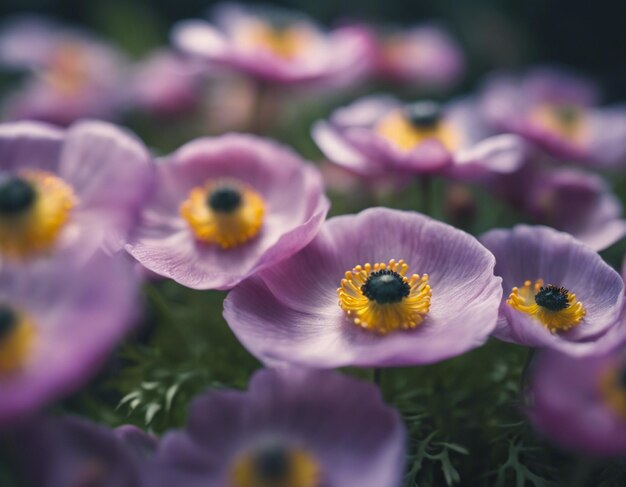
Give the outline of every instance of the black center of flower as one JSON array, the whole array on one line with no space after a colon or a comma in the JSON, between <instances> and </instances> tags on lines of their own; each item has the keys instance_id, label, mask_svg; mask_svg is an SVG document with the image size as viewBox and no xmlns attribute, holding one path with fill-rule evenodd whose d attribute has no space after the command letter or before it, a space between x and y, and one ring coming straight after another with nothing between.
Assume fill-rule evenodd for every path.
<instances>
[{"instance_id":1,"label":"black center of flower","mask_svg":"<svg viewBox=\"0 0 626 487\"><path fill-rule=\"evenodd\" d=\"M36 193L34 188L30 182L18 177L11 177L0 182L0 214L6 216L15 216L29 209L36 199Z\"/></svg>"},{"instance_id":2,"label":"black center of flower","mask_svg":"<svg viewBox=\"0 0 626 487\"><path fill-rule=\"evenodd\" d=\"M385 304L401 302L403 298L408 297L410 293L410 286L399 274L394 271L387 269L372 272L365 283L361 287L361 291L369 300L373 300L380 304Z\"/></svg>"},{"instance_id":3,"label":"black center of flower","mask_svg":"<svg viewBox=\"0 0 626 487\"><path fill-rule=\"evenodd\" d=\"M551 311L559 311L565 309L569 306L568 299L568 291L563 287L558 287L551 285L540 288L539 292L535 296L535 301L538 305Z\"/></svg>"},{"instance_id":4,"label":"black center of flower","mask_svg":"<svg viewBox=\"0 0 626 487\"><path fill-rule=\"evenodd\" d=\"M258 479L267 484L278 483L285 480L289 474L291 465L289 452L283 446L271 444L264 447L257 453L254 462L254 470Z\"/></svg>"},{"instance_id":5,"label":"black center of flower","mask_svg":"<svg viewBox=\"0 0 626 487\"><path fill-rule=\"evenodd\" d=\"M442 112L440 104L434 101L421 101L406 105L404 109L406 118L411 124L417 128L426 129L434 129L440 121L442 114Z\"/></svg>"},{"instance_id":6,"label":"black center of flower","mask_svg":"<svg viewBox=\"0 0 626 487\"><path fill-rule=\"evenodd\" d=\"M211 209L217 212L229 213L234 211L241 205L242 199L241 193L235 188L228 186L224 186L212 191L207 198L207 202Z\"/></svg>"},{"instance_id":7,"label":"black center of flower","mask_svg":"<svg viewBox=\"0 0 626 487\"><path fill-rule=\"evenodd\" d=\"M0 305L0 344L10 334L17 324L18 320L16 313L10 308L4 305Z\"/></svg>"}]
</instances>

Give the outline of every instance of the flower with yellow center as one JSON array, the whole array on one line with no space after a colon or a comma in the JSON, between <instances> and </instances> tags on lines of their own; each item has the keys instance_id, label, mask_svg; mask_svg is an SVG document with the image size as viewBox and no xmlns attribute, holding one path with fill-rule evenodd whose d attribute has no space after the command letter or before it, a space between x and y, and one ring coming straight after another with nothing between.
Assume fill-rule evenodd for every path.
<instances>
[{"instance_id":1,"label":"flower with yellow center","mask_svg":"<svg viewBox=\"0 0 626 487\"><path fill-rule=\"evenodd\" d=\"M222 180L209 180L202 186L193 188L189 194L188 199L183 202L180 208L180 214L187 222L198 240L205 243L218 245L225 249L240 245L257 236L262 226L264 214L264 202L262 196L252 188L238 181Z\"/></svg>"},{"instance_id":2,"label":"flower with yellow center","mask_svg":"<svg viewBox=\"0 0 626 487\"><path fill-rule=\"evenodd\" d=\"M21 260L46 251L52 248L69 219L70 213L76 202L76 198L71 187L59 178L47 172L39 170L25 170L16 175L10 176L0 181L0 253L11 260Z\"/></svg>"},{"instance_id":3,"label":"flower with yellow center","mask_svg":"<svg viewBox=\"0 0 626 487\"><path fill-rule=\"evenodd\" d=\"M34 335L34 328L30 320L24 315L5 305L0 305L0 376L18 370L24 363L32 346Z\"/></svg>"},{"instance_id":4,"label":"flower with yellow center","mask_svg":"<svg viewBox=\"0 0 626 487\"><path fill-rule=\"evenodd\" d=\"M67 43L60 46L55 52L49 69L44 73L43 78L46 81L61 93L65 95L70 95L74 93L84 86L88 78L87 67L87 63L83 49L78 43Z\"/></svg>"},{"instance_id":5,"label":"flower with yellow center","mask_svg":"<svg viewBox=\"0 0 626 487\"><path fill-rule=\"evenodd\" d=\"M576 143L582 144L585 140L588 134L587 121L581 108L574 105L562 105L545 104L536 106L531 112L529 116L530 120L549 132L557 135Z\"/></svg>"},{"instance_id":6,"label":"flower with yellow center","mask_svg":"<svg viewBox=\"0 0 626 487\"><path fill-rule=\"evenodd\" d=\"M537 279L534 284L529 280L525 281L522 288L514 287L506 303L513 308L527 314L537 320L552 333L564 332L580 324L586 314L583 304L577 300L575 295L564 288L552 285L544 286L543 279Z\"/></svg>"},{"instance_id":7,"label":"flower with yellow center","mask_svg":"<svg viewBox=\"0 0 626 487\"><path fill-rule=\"evenodd\" d=\"M390 332L402 329L406 330L416 328L424 319L429 310L432 293L427 274L422 275L414 274L409 278L405 276L409 266L402 260L397 262L392 259L388 264L382 263L359 265L347 272L341 282L341 286L337 291L339 298L339 305L354 322L358 326L384 335Z\"/></svg>"},{"instance_id":8,"label":"flower with yellow center","mask_svg":"<svg viewBox=\"0 0 626 487\"><path fill-rule=\"evenodd\" d=\"M453 151L458 145L458 136L451 126L443 120L439 104L429 101L425 101L412 104L398 110L393 111L379 121L375 128L376 132L402 150L411 150L427 140L438 140L446 149Z\"/></svg>"},{"instance_id":9,"label":"flower with yellow center","mask_svg":"<svg viewBox=\"0 0 626 487\"><path fill-rule=\"evenodd\" d=\"M293 59L301 55L305 51L306 47L312 43L313 33L308 29L296 24L283 26L259 21L250 22L241 38L242 44L247 47L254 48L262 47L278 57L288 60Z\"/></svg>"},{"instance_id":10,"label":"flower with yellow center","mask_svg":"<svg viewBox=\"0 0 626 487\"><path fill-rule=\"evenodd\" d=\"M617 414L626 420L626 368L613 366L606 369L601 376L599 385L601 394L606 404Z\"/></svg>"},{"instance_id":11,"label":"flower with yellow center","mask_svg":"<svg viewBox=\"0 0 626 487\"><path fill-rule=\"evenodd\" d=\"M320 487L320 471L318 463L309 453L301 449L290 449L277 445L270 444L246 453L238 458L233 464L230 471L230 484L226 487Z\"/></svg>"}]
</instances>

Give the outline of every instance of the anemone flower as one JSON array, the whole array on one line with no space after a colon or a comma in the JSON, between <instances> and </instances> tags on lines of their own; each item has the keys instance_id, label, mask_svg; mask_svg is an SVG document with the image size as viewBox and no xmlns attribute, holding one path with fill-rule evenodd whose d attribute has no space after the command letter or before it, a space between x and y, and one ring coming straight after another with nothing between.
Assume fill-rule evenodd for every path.
<instances>
[{"instance_id":1,"label":"anemone flower","mask_svg":"<svg viewBox=\"0 0 626 487\"><path fill-rule=\"evenodd\" d=\"M105 122L78 122L65 131L36 121L0 124L0 256L6 259L25 262L42 255L48 255L79 240L83 249L102 247L109 251L120 250L124 239L135 225L140 205L144 202L153 184L153 163L143 144L132 134Z\"/></svg>"},{"instance_id":2,"label":"anemone flower","mask_svg":"<svg viewBox=\"0 0 626 487\"><path fill-rule=\"evenodd\" d=\"M131 264L123 253L112 257L99 252L86 259L77 259L74 251L68 251L52 259L40 259L27 266L14 266L0 260L0 397L0 423L5 425L16 418L28 415L49 402L73 391L91 377L116 344L132 326L136 317L137 280Z\"/></svg>"},{"instance_id":3,"label":"anemone flower","mask_svg":"<svg viewBox=\"0 0 626 487\"><path fill-rule=\"evenodd\" d=\"M539 432L566 449L593 456L623 456L626 452L626 364L623 353L614 353L602 356L577 358L551 351L541 352L533 364L531 380L532 405L527 412L531 421Z\"/></svg>"},{"instance_id":4,"label":"anemone flower","mask_svg":"<svg viewBox=\"0 0 626 487\"><path fill-rule=\"evenodd\" d=\"M22 17L7 23L0 32L0 64L16 69L26 70L29 74L24 86L8 96L5 109L8 118L13 120L32 119L63 125L68 125L81 118L112 119L120 113L126 100L125 92L122 88L125 84L127 60L116 48L84 32L55 24L50 21L33 17Z\"/></svg>"},{"instance_id":5,"label":"anemone flower","mask_svg":"<svg viewBox=\"0 0 626 487\"><path fill-rule=\"evenodd\" d=\"M126 249L144 266L155 273L171 278L188 287L199 289L228 289L253 273L272 265L301 249L315 236L327 213L330 204L324 195L321 175L313 166L306 163L292 151L269 140L247 135L230 134L214 138L202 138L189 142L164 160L157 168L157 188L144 210L143 219Z\"/></svg>"},{"instance_id":6,"label":"anemone flower","mask_svg":"<svg viewBox=\"0 0 626 487\"><path fill-rule=\"evenodd\" d=\"M149 486L183 485L187 487L255 487L259 486L296 487L395 487L400 484L405 458L405 429L398 413L383 403L379 392L373 385L327 371L307 371L295 369L263 370L254 375L246 392L232 391L213 391L196 398L191 405L186 428L182 431L168 433L161 441L149 479Z\"/></svg>"},{"instance_id":7,"label":"anemone flower","mask_svg":"<svg viewBox=\"0 0 626 487\"><path fill-rule=\"evenodd\" d=\"M336 86L349 84L364 76L370 64L370 45L368 37L361 29L346 27L326 33L302 14L278 9L264 8L248 8L229 3L218 6L214 19L214 24L199 20L182 21L175 26L172 36L174 44L184 52L219 66L248 75L261 82L289 86Z\"/></svg>"},{"instance_id":8,"label":"anemone flower","mask_svg":"<svg viewBox=\"0 0 626 487\"><path fill-rule=\"evenodd\" d=\"M321 368L348 366L401 366L433 363L461 354L482 344L495 327L501 292L500 279L493 275L494 257L471 235L417 213L379 208L373 208L354 215L331 218L322 228L319 235L304 249L290 258L258 273L232 290L225 302L224 317L238 338L249 351L266 364L292 363Z\"/></svg>"},{"instance_id":9,"label":"anemone flower","mask_svg":"<svg viewBox=\"0 0 626 487\"><path fill-rule=\"evenodd\" d=\"M478 179L492 173L509 173L520 167L526 159L526 148L521 138L511 135L491 136L482 124L471 100L465 100L445 105L428 100L407 104L388 96L370 96L335 111L328 121L317 122L313 129L313 138L328 159L362 176L375 178L393 175L403 178L414 175L444 174L461 179Z\"/></svg>"},{"instance_id":10,"label":"anemone flower","mask_svg":"<svg viewBox=\"0 0 626 487\"><path fill-rule=\"evenodd\" d=\"M554 157L576 161L596 167L614 167L626 163L626 107L598 107L598 93L594 86L588 81L571 73L550 68L537 68L521 76L506 74L494 75L485 85L482 96L482 109L488 122L499 130L518 134L533 142Z\"/></svg>"},{"instance_id":11,"label":"anemone flower","mask_svg":"<svg viewBox=\"0 0 626 487\"><path fill-rule=\"evenodd\" d=\"M592 354L605 349L596 344L618 324L623 302L624 284L619 274L603 261L598 254L569 235L547 227L519 225L512 230L493 230L482 236L481 241L496 257L496 274L502 277L505 292L501 303L499 320L495 336L503 340L533 347L550 348L574 355Z\"/></svg>"}]
</instances>

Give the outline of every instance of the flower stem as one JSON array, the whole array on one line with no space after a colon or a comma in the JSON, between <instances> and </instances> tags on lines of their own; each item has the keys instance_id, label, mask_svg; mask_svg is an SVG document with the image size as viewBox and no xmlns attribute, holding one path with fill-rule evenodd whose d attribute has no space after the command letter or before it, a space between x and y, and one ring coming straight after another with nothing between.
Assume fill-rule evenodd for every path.
<instances>
[{"instance_id":1,"label":"flower stem","mask_svg":"<svg viewBox=\"0 0 626 487\"><path fill-rule=\"evenodd\" d=\"M420 187L421 209L422 213L427 215L431 215L432 211L432 177L428 175L420 176Z\"/></svg>"},{"instance_id":2,"label":"flower stem","mask_svg":"<svg viewBox=\"0 0 626 487\"><path fill-rule=\"evenodd\" d=\"M530 371L532 367L532 363L535 355L535 348L528 348L527 354L520 378L520 396L523 404L525 402L526 392L528 387L529 375Z\"/></svg>"},{"instance_id":3,"label":"flower stem","mask_svg":"<svg viewBox=\"0 0 626 487\"><path fill-rule=\"evenodd\" d=\"M376 385L380 388L382 385L382 369L380 368L374 368L373 371L373 380Z\"/></svg>"}]
</instances>

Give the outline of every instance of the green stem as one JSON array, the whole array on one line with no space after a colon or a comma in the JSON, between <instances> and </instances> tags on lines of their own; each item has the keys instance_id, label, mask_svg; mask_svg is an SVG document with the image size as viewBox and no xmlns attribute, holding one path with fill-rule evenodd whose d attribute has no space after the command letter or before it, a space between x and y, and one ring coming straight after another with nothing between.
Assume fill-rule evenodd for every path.
<instances>
[{"instance_id":1,"label":"green stem","mask_svg":"<svg viewBox=\"0 0 626 487\"><path fill-rule=\"evenodd\" d=\"M422 213L427 215L431 215L432 211L432 177L428 175L420 176L420 187L421 207Z\"/></svg>"},{"instance_id":2,"label":"green stem","mask_svg":"<svg viewBox=\"0 0 626 487\"><path fill-rule=\"evenodd\" d=\"M380 368L374 368L373 371L373 380L376 385L380 388L382 387L382 369Z\"/></svg>"},{"instance_id":3,"label":"green stem","mask_svg":"<svg viewBox=\"0 0 626 487\"><path fill-rule=\"evenodd\" d=\"M535 355L535 348L528 348L526 359L524 364L520 378L520 395L523 404L525 402L526 392L528 387L529 375L532 367L532 363Z\"/></svg>"}]
</instances>

